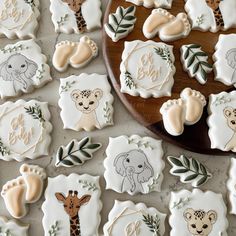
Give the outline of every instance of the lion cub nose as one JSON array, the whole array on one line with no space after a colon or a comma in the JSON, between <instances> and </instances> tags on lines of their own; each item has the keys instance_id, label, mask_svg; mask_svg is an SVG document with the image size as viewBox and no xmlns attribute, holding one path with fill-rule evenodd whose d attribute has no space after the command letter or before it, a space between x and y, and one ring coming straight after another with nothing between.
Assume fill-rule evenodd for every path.
<instances>
[{"instance_id":1,"label":"lion cub nose","mask_svg":"<svg viewBox=\"0 0 236 236\"><path fill-rule=\"evenodd\" d=\"M197 231L198 234L201 234L203 232L201 231Z\"/></svg>"}]
</instances>

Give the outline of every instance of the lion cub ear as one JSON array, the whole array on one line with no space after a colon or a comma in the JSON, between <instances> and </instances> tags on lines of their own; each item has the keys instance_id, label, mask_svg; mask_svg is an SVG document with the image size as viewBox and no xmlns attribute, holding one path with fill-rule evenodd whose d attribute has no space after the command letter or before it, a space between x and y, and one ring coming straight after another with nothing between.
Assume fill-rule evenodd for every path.
<instances>
[{"instance_id":1,"label":"lion cub ear","mask_svg":"<svg viewBox=\"0 0 236 236\"><path fill-rule=\"evenodd\" d=\"M187 222L191 220L194 214L194 210L191 208L187 208L189 209L186 209L183 216L184 216L185 221L187 221Z\"/></svg>"},{"instance_id":2,"label":"lion cub ear","mask_svg":"<svg viewBox=\"0 0 236 236\"><path fill-rule=\"evenodd\" d=\"M230 117L234 109L231 107L226 107L224 110L224 114L226 118Z\"/></svg>"},{"instance_id":3,"label":"lion cub ear","mask_svg":"<svg viewBox=\"0 0 236 236\"><path fill-rule=\"evenodd\" d=\"M99 100L101 99L103 95L103 91L102 90L97 88L98 89L94 89L93 92L96 98Z\"/></svg>"},{"instance_id":4,"label":"lion cub ear","mask_svg":"<svg viewBox=\"0 0 236 236\"><path fill-rule=\"evenodd\" d=\"M215 211L211 210L210 211L209 210L207 214L209 219L212 224L215 224L217 220L217 213Z\"/></svg>"},{"instance_id":5,"label":"lion cub ear","mask_svg":"<svg viewBox=\"0 0 236 236\"><path fill-rule=\"evenodd\" d=\"M73 101L77 101L80 96L81 92L80 90L76 89L77 90L73 90L71 94L71 97Z\"/></svg>"}]
</instances>

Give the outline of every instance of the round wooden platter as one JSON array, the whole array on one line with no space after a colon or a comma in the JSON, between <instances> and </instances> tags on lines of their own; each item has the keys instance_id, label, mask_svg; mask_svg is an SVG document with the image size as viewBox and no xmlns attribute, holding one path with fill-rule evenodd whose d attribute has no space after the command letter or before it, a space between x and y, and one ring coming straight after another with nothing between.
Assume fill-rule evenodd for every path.
<instances>
[{"instance_id":1,"label":"round wooden platter","mask_svg":"<svg viewBox=\"0 0 236 236\"><path fill-rule=\"evenodd\" d=\"M184 88L189 87L199 91L207 97L211 94L215 94L224 91L229 91L233 89L214 80L214 73L209 74L207 83L204 85L199 84L196 79L190 78L184 70L180 61L180 47L185 44L190 44L192 43L201 45L203 50L209 55L209 61L213 64L212 56L215 51L215 46L221 33L236 33L236 30L231 30L226 32L212 33L193 30L187 38L172 42L167 44L173 45L174 49L176 72L174 79L175 81L172 91L172 96L170 97L144 99L140 97L134 97L120 92L120 69L121 57L124 47L124 41L140 40L147 41L142 32L142 28L145 20L150 14L153 9L148 9L141 6L136 6L136 13L137 21L134 30L125 38L115 43L108 37L103 29L103 52L110 79L120 99L136 120L163 139L169 142L188 150L195 152L207 154L222 155L228 154L219 150L210 148L210 141L208 135L208 127L206 121L208 115L206 107L200 121L196 124L192 126L185 126L184 132L181 136L175 137L168 134L165 130L163 124L162 117L159 111L163 103L170 99L179 98L179 94ZM108 20L109 14L115 12L118 6L127 7L133 5L123 0L111 0L107 8L104 19L104 25ZM172 14L176 15L180 12L184 12L184 0L175 0L171 10L169 10ZM156 37L152 41L160 42L160 38Z\"/></svg>"}]
</instances>

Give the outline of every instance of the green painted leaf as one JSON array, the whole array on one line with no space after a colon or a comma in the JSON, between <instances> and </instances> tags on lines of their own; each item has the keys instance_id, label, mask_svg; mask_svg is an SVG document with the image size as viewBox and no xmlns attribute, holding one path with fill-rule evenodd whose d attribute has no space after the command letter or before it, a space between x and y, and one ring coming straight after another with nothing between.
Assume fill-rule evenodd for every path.
<instances>
[{"instance_id":1,"label":"green painted leaf","mask_svg":"<svg viewBox=\"0 0 236 236\"><path fill-rule=\"evenodd\" d=\"M192 55L188 61L187 66L188 69L194 62L195 60L195 55L196 54Z\"/></svg>"},{"instance_id":2,"label":"green painted leaf","mask_svg":"<svg viewBox=\"0 0 236 236\"><path fill-rule=\"evenodd\" d=\"M58 157L58 159L61 161L63 157L63 152L64 152L62 147L60 147L58 151L58 155L57 153Z\"/></svg>"},{"instance_id":3,"label":"green painted leaf","mask_svg":"<svg viewBox=\"0 0 236 236\"><path fill-rule=\"evenodd\" d=\"M207 74L205 70L203 69L201 69L200 72L201 72L201 76L205 82L207 79Z\"/></svg>"},{"instance_id":4,"label":"green painted leaf","mask_svg":"<svg viewBox=\"0 0 236 236\"><path fill-rule=\"evenodd\" d=\"M201 48L201 46L197 44L193 44L187 47L193 49L200 48Z\"/></svg>"},{"instance_id":5,"label":"green painted leaf","mask_svg":"<svg viewBox=\"0 0 236 236\"><path fill-rule=\"evenodd\" d=\"M82 164L83 163L80 158L74 155L69 155L69 156L71 159L72 160L77 163Z\"/></svg>"},{"instance_id":6,"label":"green painted leaf","mask_svg":"<svg viewBox=\"0 0 236 236\"><path fill-rule=\"evenodd\" d=\"M73 166L74 165L72 161L68 160L65 160L65 159L61 161L61 163L67 166Z\"/></svg>"},{"instance_id":7,"label":"green painted leaf","mask_svg":"<svg viewBox=\"0 0 236 236\"><path fill-rule=\"evenodd\" d=\"M86 149L96 149L101 147L101 145L99 144L90 144L85 147L83 148Z\"/></svg>"},{"instance_id":8,"label":"green painted leaf","mask_svg":"<svg viewBox=\"0 0 236 236\"><path fill-rule=\"evenodd\" d=\"M204 167L201 163L200 165L200 169L203 175L207 175L207 171L205 167L205 165Z\"/></svg>"},{"instance_id":9,"label":"green painted leaf","mask_svg":"<svg viewBox=\"0 0 236 236\"><path fill-rule=\"evenodd\" d=\"M81 150L79 151L83 154L82 155L88 158L89 158L93 157L87 152L83 150Z\"/></svg>"},{"instance_id":10,"label":"green painted leaf","mask_svg":"<svg viewBox=\"0 0 236 236\"><path fill-rule=\"evenodd\" d=\"M199 71L200 65L202 63L198 62L194 65L193 70L193 74L197 73L198 69Z\"/></svg>"},{"instance_id":11,"label":"green painted leaf","mask_svg":"<svg viewBox=\"0 0 236 236\"><path fill-rule=\"evenodd\" d=\"M128 14L134 11L135 7L133 6L131 6L127 8L126 14Z\"/></svg>"},{"instance_id":12,"label":"green painted leaf","mask_svg":"<svg viewBox=\"0 0 236 236\"><path fill-rule=\"evenodd\" d=\"M177 169L172 172L176 174L185 173L189 171L190 170L186 169Z\"/></svg>"},{"instance_id":13,"label":"green painted leaf","mask_svg":"<svg viewBox=\"0 0 236 236\"><path fill-rule=\"evenodd\" d=\"M89 142L89 138L87 137L85 138L81 141L79 149L81 149Z\"/></svg>"},{"instance_id":14,"label":"green painted leaf","mask_svg":"<svg viewBox=\"0 0 236 236\"><path fill-rule=\"evenodd\" d=\"M198 172L199 170L199 166L198 162L194 159L192 159L192 164L195 171Z\"/></svg>"},{"instance_id":15,"label":"green painted leaf","mask_svg":"<svg viewBox=\"0 0 236 236\"><path fill-rule=\"evenodd\" d=\"M210 64L204 61L201 61L201 63L202 65L211 69L214 67Z\"/></svg>"},{"instance_id":16,"label":"green painted leaf","mask_svg":"<svg viewBox=\"0 0 236 236\"><path fill-rule=\"evenodd\" d=\"M120 27L123 28L129 28L133 26L133 24L121 24Z\"/></svg>"},{"instance_id":17,"label":"green painted leaf","mask_svg":"<svg viewBox=\"0 0 236 236\"><path fill-rule=\"evenodd\" d=\"M196 179L198 176L198 174L191 174L193 175L189 175L189 176L185 178L185 181L190 181Z\"/></svg>"},{"instance_id":18,"label":"green painted leaf","mask_svg":"<svg viewBox=\"0 0 236 236\"><path fill-rule=\"evenodd\" d=\"M120 34L127 32L127 30L119 30L115 33Z\"/></svg>"},{"instance_id":19,"label":"green painted leaf","mask_svg":"<svg viewBox=\"0 0 236 236\"><path fill-rule=\"evenodd\" d=\"M111 24L107 23L107 26L111 32L115 33L115 30Z\"/></svg>"},{"instance_id":20,"label":"green painted leaf","mask_svg":"<svg viewBox=\"0 0 236 236\"><path fill-rule=\"evenodd\" d=\"M188 158L184 156L183 157L183 161L186 167L189 168L190 168L190 162Z\"/></svg>"},{"instance_id":21,"label":"green painted leaf","mask_svg":"<svg viewBox=\"0 0 236 236\"><path fill-rule=\"evenodd\" d=\"M196 57L203 57L208 56L205 52L201 51L197 52L195 54Z\"/></svg>"},{"instance_id":22,"label":"green painted leaf","mask_svg":"<svg viewBox=\"0 0 236 236\"><path fill-rule=\"evenodd\" d=\"M204 184L207 180L209 178L207 176L203 176L200 180L199 179L196 185L197 187Z\"/></svg>"},{"instance_id":23,"label":"green painted leaf","mask_svg":"<svg viewBox=\"0 0 236 236\"><path fill-rule=\"evenodd\" d=\"M68 155L72 150L73 148L75 143L73 142L75 141L72 141L69 146L68 149Z\"/></svg>"},{"instance_id":24,"label":"green painted leaf","mask_svg":"<svg viewBox=\"0 0 236 236\"><path fill-rule=\"evenodd\" d=\"M188 57L190 53L190 49L188 48L187 48L184 54L184 59L186 60Z\"/></svg>"},{"instance_id":25,"label":"green painted leaf","mask_svg":"<svg viewBox=\"0 0 236 236\"><path fill-rule=\"evenodd\" d=\"M178 159L174 157L169 157L169 160L175 165L180 167L184 167L183 166L182 162Z\"/></svg>"},{"instance_id":26,"label":"green painted leaf","mask_svg":"<svg viewBox=\"0 0 236 236\"><path fill-rule=\"evenodd\" d=\"M118 9L118 11L121 17L123 18L124 17L124 13L123 8L119 6Z\"/></svg>"},{"instance_id":27,"label":"green painted leaf","mask_svg":"<svg viewBox=\"0 0 236 236\"><path fill-rule=\"evenodd\" d=\"M124 20L131 21L137 19L135 17L131 15L128 15L124 17Z\"/></svg>"},{"instance_id":28,"label":"green painted leaf","mask_svg":"<svg viewBox=\"0 0 236 236\"><path fill-rule=\"evenodd\" d=\"M116 14L111 14L111 16L116 25L119 25L119 23L115 15Z\"/></svg>"}]
</instances>

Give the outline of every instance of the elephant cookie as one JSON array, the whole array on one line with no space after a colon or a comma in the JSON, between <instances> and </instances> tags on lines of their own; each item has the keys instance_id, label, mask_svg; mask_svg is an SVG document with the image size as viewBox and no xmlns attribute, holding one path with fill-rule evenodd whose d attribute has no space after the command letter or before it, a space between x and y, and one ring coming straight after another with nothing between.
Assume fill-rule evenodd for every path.
<instances>
[{"instance_id":1,"label":"elephant cookie","mask_svg":"<svg viewBox=\"0 0 236 236\"><path fill-rule=\"evenodd\" d=\"M186 0L185 9L188 15L191 20L193 29L204 31L210 31L214 33L220 30L227 30L231 28L236 28L236 18L235 14L236 8L236 4L235 0L197 0L199 1L191 0Z\"/></svg>"},{"instance_id":2,"label":"elephant cookie","mask_svg":"<svg viewBox=\"0 0 236 236\"><path fill-rule=\"evenodd\" d=\"M30 235L28 233L29 226L28 224L24 224L14 220L9 220L5 217L0 216L0 231L1 235L6 236L26 236Z\"/></svg>"},{"instance_id":3,"label":"elephant cookie","mask_svg":"<svg viewBox=\"0 0 236 236\"><path fill-rule=\"evenodd\" d=\"M159 8L161 7L170 9L172 5L172 1L174 0L127 0L125 1L130 2L139 6L143 6L147 8Z\"/></svg>"},{"instance_id":4,"label":"elephant cookie","mask_svg":"<svg viewBox=\"0 0 236 236\"><path fill-rule=\"evenodd\" d=\"M121 74L120 73L121 91L123 93L127 93L133 96L139 96L143 98L155 97L156 98L166 96L171 96L171 90L174 83L173 77L176 70L174 64L175 59L173 53L173 47L163 43L157 43L153 41L149 41L145 42L137 40L129 42L125 42L125 48L122 55L122 61L120 66Z\"/></svg>"},{"instance_id":5,"label":"elephant cookie","mask_svg":"<svg viewBox=\"0 0 236 236\"><path fill-rule=\"evenodd\" d=\"M229 93L223 92L218 94L214 94L210 95L209 99L208 112L209 116L207 122L209 127L209 131L208 133L210 138L211 144L211 149L219 149L223 151L231 151L236 152L236 114L236 91L233 91Z\"/></svg>"},{"instance_id":6,"label":"elephant cookie","mask_svg":"<svg viewBox=\"0 0 236 236\"><path fill-rule=\"evenodd\" d=\"M55 28L55 32L60 33L64 33L69 34L76 33L78 34L93 30L101 27L101 19L102 15L101 6L101 0L50 0L51 4L50 6L50 10L52 14L52 21Z\"/></svg>"},{"instance_id":7,"label":"elephant cookie","mask_svg":"<svg viewBox=\"0 0 236 236\"><path fill-rule=\"evenodd\" d=\"M112 105L113 101L113 97L111 93L111 88L107 79L107 75L91 74L84 74L84 73L77 76L73 75L67 78L61 80L61 85L59 91L60 94L59 105L61 109L61 117L64 124L64 129L71 129L77 131L85 130L86 131L91 131L96 128L101 129L107 126L113 125L113 109Z\"/></svg>"},{"instance_id":8,"label":"elephant cookie","mask_svg":"<svg viewBox=\"0 0 236 236\"><path fill-rule=\"evenodd\" d=\"M93 59L98 56L98 48L95 42L91 40L88 36L84 36L82 37L81 37L79 42L63 41L57 44L55 50L52 61L53 65L57 71L62 72L64 72L68 67L68 65L71 65L72 67L77 69L85 66Z\"/></svg>"},{"instance_id":9,"label":"elephant cookie","mask_svg":"<svg viewBox=\"0 0 236 236\"><path fill-rule=\"evenodd\" d=\"M14 39L17 38L22 39L31 38L35 38L35 34L38 27L38 19L40 15L39 8L39 0L1 0L0 3L0 37L5 36L10 39Z\"/></svg>"},{"instance_id":10,"label":"elephant cookie","mask_svg":"<svg viewBox=\"0 0 236 236\"><path fill-rule=\"evenodd\" d=\"M230 209L230 213L236 215L236 159L234 158L232 158L231 161L231 165L229 173L229 178L227 182L227 187L229 194L229 199L231 208Z\"/></svg>"},{"instance_id":11,"label":"elephant cookie","mask_svg":"<svg viewBox=\"0 0 236 236\"><path fill-rule=\"evenodd\" d=\"M19 161L23 161L27 158L31 159L35 159L42 156L48 155L51 139L50 134L52 130L52 126L50 122L50 114L47 103L34 100L27 102L23 100L19 100L16 102L7 102L0 106L0 159L7 161L15 160Z\"/></svg>"},{"instance_id":12,"label":"elephant cookie","mask_svg":"<svg viewBox=\"0 0 236 236\"><path fill-rule=\"evenodd\" d=\"M42 206L43 214L44 212L43 224L45 235L48 235L48 232L53 232L55 233L50 235L66 236L70 235L97 236L99 225L101 220L100 215L102 204L100 200L101 192L99 184L99 177L94 177L87 174L83 175L72 174L68 176L60 175L54 178L48 178L48 185L45 194L45 201Z\"/></svg>"},{"instance_id":13,"label":"elephant cookie","mask_svg":"<svg viewBox=\"0 0 236 236\"><path fill-rule=\"evenodd\" d=\"M4 200L7 209L11 215L15 218L23 218L27 213L27 205L37 202L41 197L43 191L44 181L46 179L46 175L45 171L41 167L34 165L23 164L20 168L21 175L17 178L7 182L2 188L1 194Z\"/></svg>"},{"instance_id":14,"label":"elephant cookie","mask_svg":"<svg viewBox=\"0 0 236 236\"><path fill-rule=\"evenodd\" d=\"M145 204L141 203L135 204L130 201L121 202L116 200L114 205L108 216L108 222L104 226L103 231L104 229L104 236L119 236L124 235L129 236L137 236L135 235L144 236L152 236L154 235L163 236L165 232L165 222L166 214L161 213L157 209L153 208L148 208Z\"/></svg>"},{"instance_id":15,"label":"elephant cookie","mask_svg":"<svg viewBox=\"0 0 236 236\"><path fill-rule=\"evenodd\" d=\"M236 45L235 47L236 34L229 34L227 35L221 35L219 36L219 40L215 47L216 51L214 55L213 55L215 75L215 80L219 81L229 86L233 85L236 86Z\"/></svg>"},{"instance_id":16,"label":"elephant cookie","mask_svg":"<svg viewBox=\"0 0 236 236\"><path fill-rule=\"evenodd\" d=\"M172 229L169 236L222 236L227 236L228 221L227 218L227 209L223 199L222 195L209 191L204 192L198 189L195 189L191 192L187 190L182 190L178 192L172 192L169 207L171 214L169 219L169 223Z\"/></svg>"},{"instance_id":17,"label":"elephant cookie","mask_svg":"<svg viewBox=\"0 0 236 236\"><path fill-rule=\"evenodd\" d=\"M162 145L162 141L161 141L148 137L141 138L141 137L137 135L133 135L129 137L125 136L121 136L114 138L109 138L109 144L106 150L107 157L104 161L105 171L104 175L106 182L106 189L111 189L117 192L122 193L126 192L132 195L139 194L137 193L147 194L154 191L160 192L163 178L163 171L165 164L162 159L163 154Z\"/></svg>"},{"instance_id":18,"label":"elephant cookie","mask_svg":"<svg viewBox=\"0 0 236 236\"><path fill-rule=\"evenodd\" d=\"M8 45L0 50L0 98L15 97L23 93L28 93L32 92L36 88L41 87L47 83L52 80L50 73L50 69L46 62L47 62L46 56L42 54L41 49L38 45L34 40L29 40L25 41L21 41L15 44Z\"/></svg>"}]
</instances>

